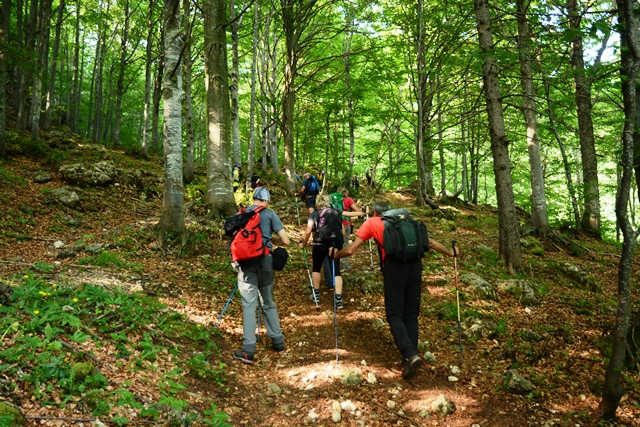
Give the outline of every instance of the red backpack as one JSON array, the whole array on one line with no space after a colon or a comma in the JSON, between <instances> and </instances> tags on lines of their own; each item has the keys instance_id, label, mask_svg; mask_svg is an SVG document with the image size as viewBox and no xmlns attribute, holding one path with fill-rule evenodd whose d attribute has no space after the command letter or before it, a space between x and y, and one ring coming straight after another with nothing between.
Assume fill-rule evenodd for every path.
<instances>
[{"instance_id":1,"label":"red backpack","mask_svg":"<svg viewBox=\"0 0 640 427\"><path fill-rule=\"evenodd\" d=\"M237 214L229 218L225 223L225 232L227 236L231 237L230 248L233 262L241 266L246 266L254 263L258 261L265 255L269 254L268 248L263 241L263 235L260 226L260 212L266 208L261 206L251 211L244 209Z\"/></svg>"}]
</instances>

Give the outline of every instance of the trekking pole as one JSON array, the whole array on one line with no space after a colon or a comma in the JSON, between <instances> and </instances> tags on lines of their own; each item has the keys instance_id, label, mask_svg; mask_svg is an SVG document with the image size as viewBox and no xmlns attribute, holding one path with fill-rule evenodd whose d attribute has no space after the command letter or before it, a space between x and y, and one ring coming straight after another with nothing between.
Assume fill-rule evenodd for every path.
<instances>
[{"instance_id":1,"label":"trekking pole","mask_svg":"<svg viewBox=\"0 0 640 427\"><path fill-rule=\"evenodd\" d=\"M297 197L294 196L294 198L296 206L297 215L298 225L300 226L301 224L300 219L299 208L298 201Z\"/></svg>"},{"instance_id":2,"label":"trekking pole","mask_svg":"<svg viewBox=\"0 0 640 427\"><path fill-rule=\"evenodd\" d=\"M463 353L461 331L460 306L459 292L458 283L457 255L456 245L456 241L452 241L452 247L454 254L454 272L456 292L457 308L458 333L459 337L459 350L460 364L462 367L463 361Z\"/></svg>"},{"instance_id":3,"label":"trekking pole","mask_svg":"<svg viewBox=\"0 0 640 427\"><path fill-rule=\"evenodd\" d=\"M218 320L214 326L216 329L221 320L234 295L236 290L238 289L238 283L236 283L234 288L231 293L222 311L219 316Z\"/></svg>"},{"instance_id":4,"label":"trekking pole","mask_svg":"<svg viewBox=\"0 0 640 427\"><path fill-rule=\"evenodd\" d=\"M258 289L258 305L257 303L258 309L258 319L256 333L256 341L259 341L260 339L261 316L262 307L260 291Z\"/></svg>"},{"instance_id":5,"label":"trekking pole","mask_svg":"<svg viewBox=\"0 0 640 427\"><path fill-rule=\"evenodd\" d=\"M314 288L311 274L307 260L307 254L305 249L303 249L303 256L304 262L308 273L309 281L310 279L311 292L313 296L313 299L316 305L316 310L320 309Z\"/></svg>"},{"instance_id":6,"label":"trekking pole","mask_svg":"<svg viewBox=\"0 0 640 427\"><path fill-rule=\"evenodd\" d=\"M336 364L338 361L338 335L337 312L337 305L336 298L334 293L333 303L334 315L334 331L335 337L336 359ZM335 276L336 278L335 269L335 258L333 257L333 253L335 249L335 244L336 243L332 242L331 258L332 272L333 282L335 288Z\"/></svg>"}]
</instances>

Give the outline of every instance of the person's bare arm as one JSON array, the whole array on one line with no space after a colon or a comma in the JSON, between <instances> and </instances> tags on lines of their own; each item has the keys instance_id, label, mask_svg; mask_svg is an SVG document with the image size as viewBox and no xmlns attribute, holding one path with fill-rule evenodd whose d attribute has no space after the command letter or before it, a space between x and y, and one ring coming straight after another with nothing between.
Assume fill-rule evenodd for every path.
<instances>
[{"instance_id":1,"label":"person's bare arm","mask_svg":"<svg viewBox=\"0 0 640 427\"><path fill-rule=\"evenodd\" d=\"M286 246L290 244L290 240L284 228L279 231L276 234L278 237L282 242Z\"/></svg>"},{"instance_id":2,"label":"person's bare arm","mask_svg":"<svg viewBox=\"0 0 640 427\"><path fill-rule=\"evenodd\" d=\"M348 257L354 254L362 244L364 242L363 241L360 237L356 237L355 241L350 245L349 246L342 249L334 254L334 258L339 259L337 258Z\"/></svg>"},{"instance_id":3,"label":"person's bare arm","mask_svg":"<svg viewBox=\"0 0 640 427\"><path fill-rule=\"evenodd\" d=\"M307 226L304 233L302 240L299 245L303 250L309 238L312 233L313 227L313 222L314 221L310 220L307 222Z\"/></svg>"},{"instance_id":4,"label":"person's bare arm","mask_svg":"<svg viewBox=\"0 0 640 427\"><path fill-rule=\"evenodd\" d=\"M362 209L355 203L353 203L350 207L351 211L356 212L362 212Z\"/></svg>"},{"instance_id":5,"label":"person's bare arm","mask_svg":"<svg viewBox=\"0 0 640 427\"><path fill-rule=\"evenodd\" d=\"M343 216L352 217L360 217L365 215L365 213L360 210L361 211L353 211L355 212L347 211L343 211L342 214Z\"/></svg>"},{"instance_id":6,"label":"person's bare arm","mask_svg":"<svg viewBox=\"0 0 640 427\"><path fill-rule=\"evenodd\" d=\"M452 248L448 248L439 242L433 239L429 238L430 249L431 248L443 254L448 255L452 257L456 256L460 256L460 251L458 247L456 247L456 251L455 255L454 252Z\"/></svg>"}]
</instances>

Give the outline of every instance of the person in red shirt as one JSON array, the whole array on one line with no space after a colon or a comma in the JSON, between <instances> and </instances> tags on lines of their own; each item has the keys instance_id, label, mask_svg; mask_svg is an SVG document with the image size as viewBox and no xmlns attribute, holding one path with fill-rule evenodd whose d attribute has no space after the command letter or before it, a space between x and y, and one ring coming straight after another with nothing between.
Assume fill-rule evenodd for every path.
<instances>
[{"instance_id":1,"label":"person in red shirt","mask_svg":"<svg viewBox=\"0 0 640 427\"><path fill-rule=\"evenodd\" d=\"M383 273L386 319L389 324L396 345L402 356L403 371L402 378L409 379L415 377L418 369L424 362L418 353L418 318L420 311L422 271L422 261L401 262L386 258L384 250L384 225L381 215L389 209L389 203L378 201L373 204L373 216L366 220L357 232L355 241L349 246L342 249L334 254L334 258L348 257L354 254L363 243L373 237L379 249L381 268ZM441 253L454 257L459 255L459 251L456 247L456 253L433 239L429 238L429 247Z\"/></svg>"},{"instance_id":2,"label":"person in red shirt","mask_svg":"<svg viewBox=\"0 0 640 427\"><path fill-rule=\"evenodd\" d=\"M336 190L344 195L343 202L343 211L352 212L362 212L362 210L356 203L353 199L349 197L348 191L345 187L341 187ZM344 242L347 243L350 241L352 229L352 223L349 217L343 216L343 220L342 222L344 229ZM345 259L343 263L343 270L349 270L352 268L349 264L348 259Z\"/></svg>"}]
</instances>

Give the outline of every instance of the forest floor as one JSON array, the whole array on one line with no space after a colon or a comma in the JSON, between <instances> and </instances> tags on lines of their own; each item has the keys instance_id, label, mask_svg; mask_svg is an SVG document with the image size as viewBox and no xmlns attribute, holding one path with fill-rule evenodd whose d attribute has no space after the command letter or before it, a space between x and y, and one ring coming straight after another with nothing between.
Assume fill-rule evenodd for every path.
<instances>
[{"instance_id":1,"label":"forest floor","mask_svg":"<svg viewBox=\"0 0 640 427\"><path fill-rule=\"evenodd\" d=\"M187 251L163 252L158 248L152 228L161 210L162 170L158 163L140 161L112 150L91 149L91 159L113 159L115 166L149 170L144 188L125 185L78 189L83 206L77 210L65 208L48 197L50 189L66 185L58 171L59 166L88 158L83 150L66 152L47 162L16 154L0 165L0 279L8 283L23 275L41 274L38 262L56 266L52 273L43 274L46 281L68 287L87 282L111 289L118 287L133 292L138 284L173 311L211 332L220 352L210 361L222 367L224 382L198 379L185 368L182 380L188 385L179 396L201 411L214 404L229 415L232 426L295 426L299 425L344 426L597 426L598 387L607 365L595 342L612 329L615 310L619 246L590 239L579 233L564 232L575 243L572 248L555 239L540 239L545 255L524 254L527 271L518 278L531 282L538 290L538 303L527 308L510 295L499 291L497 301L482 301L461 281L463 319L473 314L497 323L498 334L459 345L456 300L453 259L429 252L424 260L422 313L420 319L420 341L427 341L436 361L423 367L415 379L402 380L400 359L387 326L374 327L374 319L385 319L382 294L345 291L345 307L334 320L330 292L323 288L319 311L308 298L309 282L301 251L294 244L289 247L290 258L285 270L276 274L275 297L286 341L286 352L280 356L272 350L263 324L253 366L234 361L231 353L242 346L242 307L238 293L233 297L222 319L218 319L235 284L220 221L207 221L198 202L187 202L187 221L192 243ZM459 274L474 273L491 282L509 278L501 262L482 255L474 249L481 245L498 248L497 212L493 207L458 204L442 205L443 215L423 215L432 237L448 246L455 239L463 253L457 264ZM126 383L139 394L157 402L160 377L179 363L167 350L160 353L153 369L136 370L122 361L105 334L103 343L88 343L84 348L105 365L104 372L111 382ZM0 392L0 400L13 400L28 418L27 425L90 425L79 404L52 404L34 396L27 383L4 376L4 383L15 382L11 392ZM74 258L58 259L52 244L59 240L70 246L78 241L103 243L137 269L87 265ZM618 425L638 425L640 418L640 392L638 371L625 372L625 394L618 410ZM265 176L264 181L272 184L272 208L280 215L293 242L302 236L295 204L280 191L275 178ZM377 252L364 246L350 261L353 268L343 274L346 286L366 271L380 283ZM503 375L513 367L534 384L535 391L523 396L506 390ZM565 263L580 266L597 284L596 292L570 284L561 271ZM456 410L445 418L430 412L432 402L442 394L455 404ZM381 194L396 207L413 205L413 196L408 190ZM344 385L340 378L345 369L357 372L363 380L360 385ZM522 339L522 329L537 331L544 339L533 344ZM53 181L37 185L32 179L39 171L51 172ZM70 215L80 221L78 226L67 226L62 218ZM332 421L332 412L342 403L341 420ZM455 231L442 226L444 217L454 220ZM13 345L10 333L2 339L2 349ZM129 337L131 343L142 339L132 330Z\"/></svg>"}]
</instances>

